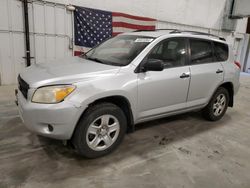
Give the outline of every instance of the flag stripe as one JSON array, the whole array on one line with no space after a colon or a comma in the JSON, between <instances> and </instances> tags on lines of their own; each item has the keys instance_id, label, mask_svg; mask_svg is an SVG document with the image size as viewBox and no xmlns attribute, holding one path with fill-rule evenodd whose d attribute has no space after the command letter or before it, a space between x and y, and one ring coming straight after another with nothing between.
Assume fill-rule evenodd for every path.
<instances>
[{"instance_id":1,"label":"flag stripe","mask_svg":"<svg viewBox=\"0 0 250 188\"><path fill-rule=\"evenodd\" d=\"M112 36L115 36L122 33L124 32L113 32Z\"/></svg>"},{"instance_id":2,"label":"flag stripe","mask_svg":"<svg viewBox=\"0 0 250 188\"><path fill-rule=\"evenodd\" d=\"M119 17L113 16L112 18L112 22L123 22L137 25L141 25L148 26L152 25L154 26L156 22L154 21L144 21L132 19L124 17Z\"/></svg>"},{"instance_id":3,"label":"flag stripe","mask_svg":"<svg viewBox=\"0 0 250 188\"><path fill-rule=\"evenodd\" d=\"M79 56L84 52L81 51L74 51L74 56Z\"/></svg>"},{"instance_id":4,"label":"flag stripe","mask_svg":"<svg viewBox=\"0 0 250 188\"><path fill-rule=\"evenodd\" d=\"M88 52L91 48L84 47L82 46L74 45L74 56L79 56L84 53Z\"/></svg>"},{"instance_id":5,"label":"flag stripe","mask_svg":"<svg viewBox=\"0 0 250 188\"><path fill-rule=\"evenodd\" d=\"M135 30L135 29L126 28L122 27L113 27L113 33L116 32L114 33L119 32L131 32Z\"/></svg>"},{"instance_id":6,"label":"flag stripe","mask_svg":"<svg viewBox=\"0 0 250 188\"><path fill-rule=\"evenodd\" d=\"M155 26L150 25L144 26L146 25L138 25L122 22L113 22L112 25L114 27L122 27L138 30L154 30L155 28Z\"/></svg>"},{"instance_id":7,"label":"flag stripe","mask_svg":"<svg viewBox=\"0 0 250 188\"><path fill-rule=\"evenodd\" d=\"M136 20L147 21L156 21L156 19L154 19L146 17L135 16L123 13L116 12L112 12L112 16L115 16L113 17L117 16L118 18L118 16L132 19Z\"/></svg>"}]
</instances>

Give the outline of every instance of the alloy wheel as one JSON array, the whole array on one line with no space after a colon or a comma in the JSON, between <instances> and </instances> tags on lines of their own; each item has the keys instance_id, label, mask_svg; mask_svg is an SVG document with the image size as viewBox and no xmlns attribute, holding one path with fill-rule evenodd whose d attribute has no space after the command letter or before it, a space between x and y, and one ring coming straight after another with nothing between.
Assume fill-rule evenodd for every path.
<instances>
[{"instance_id":1,"label":"alloy wheel","mask_svg":"<svg viewBox=\"0 0 250 188\"><path fill-rule=\"evenodd\" d=\"M106 114L107 115L103 115L95 119L90 125L87 131L86 140L89 147L93 150L98 151L102 151L107 149L114 144L119 135L120 129L120 124L116 117Z\"/></svg>"},{"instance_id":2,"label":"alloy wheel","mask_svg":"<svg viewBox=\"0 0 250 188\"><path fill-rule=\"evenodd\" d=\"M224 110L226 105L226 96L223 94L219 94L216 98L216 99L213 105L213 112L215 116L220 116Z\"/></svg>"}]
</instances>

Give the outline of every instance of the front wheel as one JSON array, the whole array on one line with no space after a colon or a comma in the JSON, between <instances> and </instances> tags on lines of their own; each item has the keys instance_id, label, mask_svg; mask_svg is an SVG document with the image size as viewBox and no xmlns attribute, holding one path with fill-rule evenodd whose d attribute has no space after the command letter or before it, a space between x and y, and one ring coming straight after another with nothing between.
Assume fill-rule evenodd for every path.
<instances>
[{"instance_id":1,"label":"front wheel","mask_svg":"<svg viewBox=\"0 0 250 188\"><path fill-rule=\"evenodd\" d=\"M126 118L122 110L117 106L113 104L109 103L102 103L94 106L90 107L80 120L77 126L73 136L73 143L78 153L85 157L90 158L94 158L102 156L107 154L111 152L116 149L116 148L122 141L126 132L127 124Z\"/></svg>"},{"instance_id":2,"label":"front wheel","mask_svg":"<svg viewBox=\"0 0 250 188\"><path fill-rule=\"evenodd\" d=\"M226 111L228 106L229 100L229 94L228 92L225 88L221 87L220 86L214 94L207 106L204 108L202 112L204 117L208 120L212 121L216 121L222 118Z\"/></svg>"}]
</instances>

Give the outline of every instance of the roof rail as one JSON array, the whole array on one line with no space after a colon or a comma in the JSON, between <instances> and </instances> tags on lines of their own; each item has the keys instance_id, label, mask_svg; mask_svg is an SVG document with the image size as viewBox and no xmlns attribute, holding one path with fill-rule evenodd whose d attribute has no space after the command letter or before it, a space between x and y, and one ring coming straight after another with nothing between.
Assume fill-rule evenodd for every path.
<instances>
[{"instance_id":1,"label":"roof rail","mask_svg":"<svg viewBox=\"0 0 250 188\"><path fill-rule=\"evenodd\" d=\"M175 30L169 33L172 33L170 34L181 33L188 33L196 35L204 35L208 36L215 37L221 40L226 41L225 38L215 35L208 33L195 31L185 30L181 31L183 30Z\"/></svg>"},{"instance_id":2,"label":"roof rail","mask_svg":"<svg viewBox=\"0 0 250 188\"><path fill-rule=\"evenodd\" d=\"M166 29L162 28L164 29L156 29L154 30L159 31L163 30L164 31L165 30L174 32L173 31L177 30L178 29L174 29L164 28Z\"/></svg>"},{"instance_id":3,"label":"roof rail","mask_svg":"<svg viewBox=\"0 0 250 188\"><path fill-rule=\"evenodd\" d=\"M131 32L138 32L151 31L156 31L154 30L135 30Z\"/></svg>"},{"instance_id":4,"label":"roof rail","mask_svg":"<svg viewBox=\"0 0 250 188\"><path fill-rule=\"evenodd\" d=\"M168 29L160 29L146 30L136 30L131 32L137 32L150 31L159 31L164 30L162 31L167 30L165 31L169 30L167 31L173 31L177 29L170 29L166 28Z\"/></svg>"},{"instance_id":5,"label":"roof rail","mask_svg":"<svg viewBox=\"0 0 250 188\"><path fill-rule=\"evenodd\" d=\"M167 29L162 29L146 30L136 30L132 32L136 32L151 31L162 31L166 30L167 31L171 31L170 34L183 33L188 33L196 35L204 35L214 37L224 41L226 41L225 38L215 35L208 33L195 31L185 30L172 29L166 28Z\"/></svg>"}]
</instances>

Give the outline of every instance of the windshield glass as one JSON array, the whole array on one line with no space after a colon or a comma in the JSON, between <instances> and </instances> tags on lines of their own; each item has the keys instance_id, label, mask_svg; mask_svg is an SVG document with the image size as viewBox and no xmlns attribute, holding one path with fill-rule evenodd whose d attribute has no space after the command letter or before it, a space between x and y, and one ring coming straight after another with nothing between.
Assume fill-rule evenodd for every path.
<instances>
[{"instance_id":1,"label":"windshield glass","mask_svg":"<svg viewBox=\"0 0 250 188\"><path fill-rule=\"evenodd\" d=\"M148 44L154 40L154 38L150 37L141 36L129 35L120 35L122 36L117 36L106 41L101 44L87 53L85 56L86 59L88 59L101 63L119 66L123 66L127 65L145 48Z\"/></svg>"}]
</instances>

